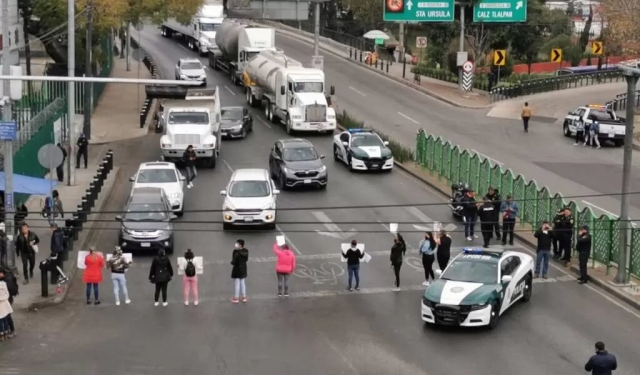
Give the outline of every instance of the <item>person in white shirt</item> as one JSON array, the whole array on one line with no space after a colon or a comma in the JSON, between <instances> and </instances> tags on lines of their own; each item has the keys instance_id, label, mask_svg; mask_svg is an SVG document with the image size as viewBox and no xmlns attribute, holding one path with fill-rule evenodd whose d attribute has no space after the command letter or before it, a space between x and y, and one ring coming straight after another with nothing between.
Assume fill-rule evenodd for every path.
<instances>
[{"instance_id":1,"label":"person in white shirt","mask_svg":"<svg viewBox=\"0 0 640 375\"><path fill-rule=\"evenodd\" d=\"M187 249L184 255L184 258L178 258L178 269L183 275L183 286L184 304L189 306L190 291L193 295L193 304L197 306L199 304L198 293L198 280L197 273L203 269L201 258L196 258L191 249Z\"/></svg>"}]
</instances>

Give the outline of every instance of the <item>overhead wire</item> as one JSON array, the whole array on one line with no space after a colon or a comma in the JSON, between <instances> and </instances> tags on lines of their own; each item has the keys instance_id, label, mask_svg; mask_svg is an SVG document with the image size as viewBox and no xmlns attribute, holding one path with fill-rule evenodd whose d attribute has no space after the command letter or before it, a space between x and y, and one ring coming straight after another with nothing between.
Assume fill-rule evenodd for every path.
<instances>
[{"instance_id":1,"label":"overhead wire","mask_svg":"<svg viewBox=\"0 0 640 375\"><path fill-rule=\"evenodd\" d=\"M57 34L53 35L55 33L59 30L67 26L69 21L66 21L50 30L46 33L27 43L26 42L24 46L39 42L43 44L56 39L63 35L67 34L67 30L62 31ZM86 8L76 13L75 19L76 19L86 12Z\"/></svg>"}]
</instances>

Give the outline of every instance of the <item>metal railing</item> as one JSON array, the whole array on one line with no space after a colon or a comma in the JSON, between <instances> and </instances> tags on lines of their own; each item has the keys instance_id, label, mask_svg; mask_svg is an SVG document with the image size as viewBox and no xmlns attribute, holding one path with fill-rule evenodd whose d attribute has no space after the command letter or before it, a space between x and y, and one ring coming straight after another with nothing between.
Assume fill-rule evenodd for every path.
<instances>
[{"instance_id":1,"label":"metal railing","mask_svg":"<svg viewBox=\"0 0 640 375\"><path fill-rule=\"evenodd\" d=\"M358 37L334 30L320 27L320 36L333 40L337 42L359 50L372 51L375 49L375 43L362 37ZM314 34L314 23L310 21L279 21L283 24L309 33Z\"/></svg>"},{"instance_id":2,"label":"metal railing","mask_svg":"<svg viewBox=\"0 0 640 375\"><path fill-rule=\"evenodd\" d=\"M522 175L516 175L511 169L504 169L499 165L492 165L488 159L484 159L477 154L463 149L441 138L426 134L423 129L417 133L415 157L416 163L431 174L450 183L462 182L470 185L477 191L487 191L490 186L498 189L503 196L511 194L520 207L518 217L522 226L528 224L537 229L544 220L551 222L558 210L564 207L570 207L574 215L576 229L588 224L592 237L592 263L596 261L606 266L607 275L611 267L615 266L619 256L620 242L618 218L608 215L596 216L590 207L581 207L574 201L566 201L560 193L552 194L547 187L540 188L536 180L528 180ZM640 278L640 229L633 228L630 243L630 259L627 272Z\"/></svg>"},{"instance_id":3,"label":"metal railing","mask_svg":"<svg viewBox=\"0 0 640 375\"><path fill-rule=\"evenodd\" d=\"M626 109L628 104L627 93L617 94L615 99L610 102L614 111L621 111ZM640 108L640 90L636 90L635 103L633 104L637 112Z\"/></svg>"},{"instance_id":4,"label":"metal railing","mask_svg":"<svg viewBox=\"0 0 640 375\"><path fill-rule=\"evenodd\" d=\"M584 73L561 76L550 78L526 81L512 86L505 86L493 88L490 92L491 101L493 102L510 99L522 96L547 92L601 84L621 81L625 81L621 71L615 71L604 71L592 73Z\"/></svg>"}]
</instances>

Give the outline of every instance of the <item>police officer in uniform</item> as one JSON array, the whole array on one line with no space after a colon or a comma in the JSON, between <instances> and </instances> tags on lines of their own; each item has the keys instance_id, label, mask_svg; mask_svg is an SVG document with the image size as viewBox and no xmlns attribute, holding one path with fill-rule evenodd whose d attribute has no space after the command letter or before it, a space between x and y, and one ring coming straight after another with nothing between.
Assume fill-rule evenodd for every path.
<instances>
[{"instance_id":1,"label":"police officer in uniform","mask_svg":"<svg viewBox=\"0 0 640 375\"><path fill-rule=\"evenodd\" d=\"M495 212L497 211L493 203L487 196L484 196L482 205L478 208L478 215L481 221L481 230L483 238L483 247L488 249L490 240L493 235L493 231L496 218Z\"/></svg>"},{"instance_id":2,"label":"police officer in uniform","mask_svg":"<svg viewBox=\"0 0 640 375\"><path fill-rule=\"evenodd\" d=\"M592 243L591 237L589 231L588 225L583 225L580 229L578 233L578 237L576 241L576 249L578 253L580 276L578 280L580 284L585 284L588 282L587 267L588 262L590 255Z\"/></svg>"},{"instance_id":3,"label":"police officer in uniform","mask_svg":"<svg viewBox=\"0 0 640 375\"><path fill-rule=\"evenodd\" d=\"M493 219L494 225L493 229L495 232L497 241L501 240L500 226L499 215L500 217L501 198L498 189L492 188L494 187L489 187L487 197L492 203L495 209L494 211L495 215L494 220Z\"/></svg>"},{"instance_id":4,"label":"police officer in uniform","mask_svg":"<svg viewBox=\"0 0 640 375\"><path fill-rule=\"evenodd\" d=\"M559 238L560 253L562 257L561 260L564 266L568 266L571 260L571 247L573 234L574 224L574 220L572 216L571 210L569 208L565 208L563 212L563 216L560 220L556 225L556 228Z\"/></svg>"},{"instance_id":5,"label":"police officer in uniform","mask_svg":"<svg viewBox=\"0 0 640 375\"><path fill-rule=\"evenodd\" d=\"M553 257L555 260L559 260L561 256L559 245L560 236L558 234L557 226L564 216L564 208L561 208L555 215L553 220L552 239L553 253Z\"/></svg>"}]
</instances>

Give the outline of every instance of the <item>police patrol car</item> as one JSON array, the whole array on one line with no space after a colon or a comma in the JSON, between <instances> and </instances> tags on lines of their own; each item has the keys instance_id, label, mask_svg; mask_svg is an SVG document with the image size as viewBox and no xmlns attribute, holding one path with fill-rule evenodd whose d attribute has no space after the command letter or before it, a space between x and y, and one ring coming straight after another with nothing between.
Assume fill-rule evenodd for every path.
<instances>
[{"instance_id":1,"label":"police patrol car","mask_svg":"<svg viewBox=\"0 0 640 375\"><path fill-rule=\"evenodd\" d=\"M623 144L626 130L625 118L619 118L609 104L603 105L592 104L580 107L568 113L563 122L563 134L567 137L576 135L576 125L580 120L587 124L591 124L594 120L598 121L599 127L599 132L598 137L601 142L608 140L612 141L618 147Z\"/></svg>"},{"instance_id":2,"label":"police patrol car","mask_svg":"<svg viewBox=\"0 0 640 375\"><path fill-rule=\"evenodd\" d=\"M347 165L351 171L356 170L379 170L392 171L394 164L392 153L388 146L389 142L382 140L372 129L353 128L334 136L333 146L334 160L341 161Z\"/></svg>"},{"instance_id":3,"label":"police patrol car","mask_svg":"<svg viewBox=\"0 0 640 375\"><path fill-rule=\"evenodd\" d=\"M519 300L528 302L532 295L534 261L532 257L524 253L509 251L494 251L483 249L465 248L450 264L444 271L435 271L439 278L427 288L422 299L421 317L423 321L430 324L472 327L479 326L488 326L491 330L497 326L500 316L510 307Z\"/></svg>"}]
</instances>

